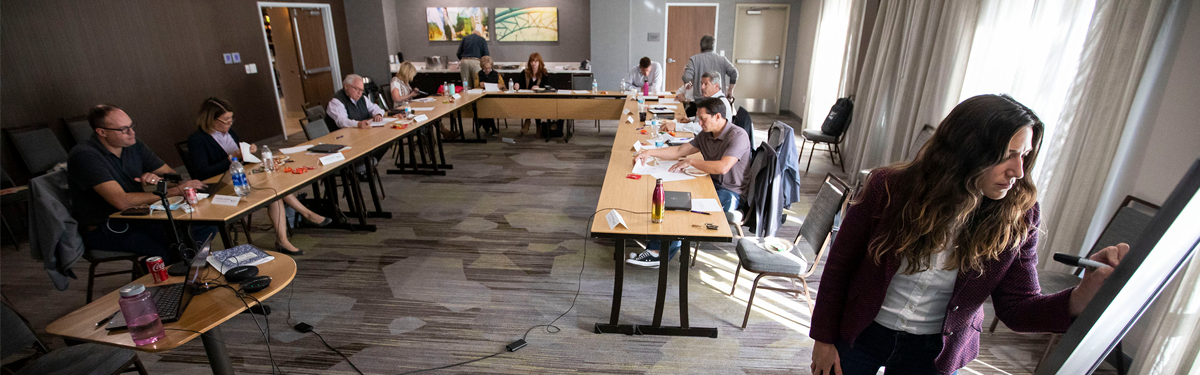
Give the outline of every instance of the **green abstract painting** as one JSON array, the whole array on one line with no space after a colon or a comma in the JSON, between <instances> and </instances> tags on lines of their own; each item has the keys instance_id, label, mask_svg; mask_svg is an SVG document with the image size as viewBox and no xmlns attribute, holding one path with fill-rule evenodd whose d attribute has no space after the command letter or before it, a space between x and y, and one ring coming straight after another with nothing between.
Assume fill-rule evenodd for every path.
<instances>
[{"instance_id":1,"label":"green abstract painting","mask_svg":"<svg viewBox=\"0 0 1200 375\"><path fill-rule=\"evenodd\" d=\"M488 14L488 7L427 7L428 41L458 41L477 30L481 31L483 38L489 39L488 27L489 23Z\"/></svg>"},{"instance_id":2,"label":"green abstract painting","mask_svg":"<svg viewBox=\"0 0 1200 375\"><path fill-rule=\"evenodd\" d=\"M496 8L496 30L497 40L503 42L541 41L558 41L558 20L556 7L528 7L526 8Z\"/></svg>"}]
</instances>

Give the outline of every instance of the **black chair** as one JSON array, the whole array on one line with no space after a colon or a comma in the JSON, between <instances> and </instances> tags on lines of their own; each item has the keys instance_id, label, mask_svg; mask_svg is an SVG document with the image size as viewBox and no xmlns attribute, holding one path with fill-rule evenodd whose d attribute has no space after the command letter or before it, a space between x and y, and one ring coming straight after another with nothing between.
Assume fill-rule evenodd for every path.
<instances>
[{"instance_id":1,"label":"black chair","mask_svg":"<svg viewBox=\"0 0 1200 375\"><path fill-rule=\"evenodd\" d=\"M752 149L755 145L754 136L754 128L751 117L744 107L739 106L735 114L731 120L734 124L742 128L747 133Z\"/></svg>"},{"instance_id":2,"label":"black chair","mask_svg":"<svg viewBox=\"0 0 1200 375\"><path fill-rule=\"evenodd\" d=\"M4 207L0 212L0 225L11 240L15 249L19 250L18 239L10 226L6 214L11 213L13 208L18 208L22 219L17 222L26 222L25 216L28 210L29 193L27 185L17 186L4 169L0 169L0 189L14 189L10 191L0 195L0 206Z\"/></svg>"},{"instance_id":3,"label":"black chair","mask_svg":"<svg viewBox=\"0 0 1200 375\"><path fill-rule=\"evenodd\" d=\"M1145 230L1151 220L1160 207L1141 199L1127 195L1089 251L1086 256L1090 256L1109 246L1114 246L1120 243L1133 244ZM1043 294L1055 293L1079 285L1083 268L1077 268L1070 272L1060 272L1039 270L1037 274L1039 285ZM1121 344L1117 343L1117 349L1110 354L1108 361L1114 365L1120 374L1126 373L1129 364L1124 362L1124 356L1120 350ZM1044 361L1057 341L1061 338L1061 334L1052 333L1042 356L1038 363ZM998 317L994 317L988 332L994 332L1000 322Z\"/></svg>"},{"instance_id":4,"label":"black chair","mask_svg":"<svg viewBox=\"0 0 1200 375\"><path fill-rule=\"evenodd\" d=\"M914 160L917 154L932 137L936 130L931 124L924 124L922 128L915 136L908 149L908 161ZM861 169L858 180L854 190L858 193L861 193L864 185L871 170L869 169Z\"/></svg>"},{"instance_id":5,"label":"black chair","mask_svg":"<svg viewBox=\"0 0 1200 375\"><path fill-rule=\"evenodd\" d=\"M763 289L794 293L797 297L801 291L805 294L811 311L815 305L805 278L814 274L831 242L827 240L834 229L834 217L841 209L850 194L849 187L846 183L831 174L827 174L814 202L802 223L800 231L788 250L779 252L765 248L768 244L768 240L755 237L745 237L739 240L736 248L739 258L739 265L735 275L730 295L734 294L741 268L758 274L753 284L742 326L746 328L756 289ZM803 290L764 286L758 286L762 277L784 277L794 281L799 280L803 286ZM806 257L806 252L815 252L815 256L811 262ZM802 247L801 238L806 246Z\"/></svg>"},{"instance_id":6,"label":"black chair","mask_svg":"<svg viewBox=\"0 0 1200 375\"><path fill-rule=\"evenodd\" d=\"M57 164L62 162L66 162L68 158L68 153L51 130L46 124L36 124L27 126L5 129L7 136L11 140L32 176L38 176L49 170Z\"/></svg>"},{"instance_id":7,"label":"black chair","mask_svg":"<svg viewBox=\"0 0 1200 375\"><path fill-rule=\"evenodd\" d=\"M117 374L133 371L146 375L147 371L133 350L91 343L68 346L59 350L51 351L38 339L28 321L5 302L0 304L0 324L4 333L0 353L5 358L24 351L33 346L41 355L35 358L28 358L19 369L6 369L8 373L20 375L31 374Z\"/></svg>"},{"instance_id":8,"label":"black chair","mask_svg":"<svg viewBox=\"0 0 1200 375\"><path fill-rule=\"evenodd\" d=\"M78 116L80 117L68 118L63 120L71 134L76 145L87 142L95 132L91 127L87 120L86 116Z\"/></svg>"},{"instance_id":9,"label":"black chair","mask_svg":"<svg viewBox=\"0 0 1200 375\"><path fill-rule=\"evenodd\" d=\"M329 129L326 123L326 119L322 117L310 119L310 120L303 124L303 129L306 136L310 141L326 135L330 133Z\"/></svg>"},{"instance_id":10,"label":"black chair","mask_svg":"<svg viewBox=\"0 0 1200 375\"><path fill-rule=\"evenodd\" d=\"M844 156L840 148L847 128L852 119L853 107L853 97L840 98L831 109L820 130L802 130L801 135L803 140L800 147L801 153L806 142L813 142L805 173L807 173L817 144L826 144L826 149L830 154L831 160L840 166L843 173L845 173Z\"/></svg>"}]
</instances>

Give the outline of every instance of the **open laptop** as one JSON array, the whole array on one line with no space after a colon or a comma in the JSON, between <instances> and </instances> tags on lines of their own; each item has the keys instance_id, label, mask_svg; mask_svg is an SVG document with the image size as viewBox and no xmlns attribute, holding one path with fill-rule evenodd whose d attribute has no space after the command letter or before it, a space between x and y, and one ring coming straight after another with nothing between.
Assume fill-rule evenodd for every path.
<instances>
[{"instance_id":1,"label":"open laptop","mask_svg":"<svg viewBox=\"0 0 1200 375\"><path fill-rule=\"evenodd\" d=\"M181 283L153 286L149 286L145 289L150 292L156 303L160 319L164 324L179 320L193 297L197 292L205 289L203 276L207 267L206 259L209 255L214 234L210 234L203 244L199 247L195 255L189 262L189 272L185 281ZM126 323L122 314L117 313L105 328L110 330L126 329Z\"/></svg>"}]
</instances>

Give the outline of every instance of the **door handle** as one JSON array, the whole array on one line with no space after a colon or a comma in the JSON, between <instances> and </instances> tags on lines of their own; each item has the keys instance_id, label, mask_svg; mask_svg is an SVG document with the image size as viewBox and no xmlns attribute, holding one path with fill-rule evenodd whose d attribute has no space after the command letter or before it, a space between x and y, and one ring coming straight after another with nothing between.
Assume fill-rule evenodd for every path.
<instances>
[{"instance_id":1,"label":"door handle","mask_svg":"<svg viewBox=\"0 0 1200 375\"><path fill-rule=\"evenodd\" d=\"M677 62L674 59L670 58L668 58L667 61L667 63L672 63Z\"/></svg>"},{"instance_id":2,"label":"door handle","mask_svg":"<svg viewBox=\"0 0 1200 375\"><path fill-rule=\"evenodd\" d=\"M779 59L777 58L773 60L765 60L743 59L736 59L736 63L743 64L774 64L776 65L780 63Z\"/></svg>"}]
</instances>

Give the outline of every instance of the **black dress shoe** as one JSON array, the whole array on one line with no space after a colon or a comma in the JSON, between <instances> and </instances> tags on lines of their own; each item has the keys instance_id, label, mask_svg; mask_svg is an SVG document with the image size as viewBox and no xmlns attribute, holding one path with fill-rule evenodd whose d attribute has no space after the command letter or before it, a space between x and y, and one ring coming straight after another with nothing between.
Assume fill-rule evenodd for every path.
<instances>
[{"instance_id":1,"label":"black dress shoe","mask_svg":"<svg viewBox=\"0 0 1200 375\"><path fill-rule=\"evenodd\" d=\"M333 222L333 218L325 217L324 220L319 223L314 222L310 221L306 218L302 218L302 221L307 225L318 227L325 227L329 225Z\"/></svg>"},{"instance_id":2,"label":"black dress shoe","mask_svg":"<svg viewBox=\"0 0 1200 375\"><path fill-rule=\"evenodd\" d=\"M278 243L275 243L275 251L292 256L297 256L305 254L303 250L297 250L295 251L289 250L283 247Z\"/></svg>"},{"instance_id":3,"label":"black dress shoe","mask_svg":"<svg viewBox=\"0 0 1200 375\"><path fill-rule=\"evenodd\" d=\"M366 173L367 172L357 172L357 177L360 183L361 182L370 182L371 180Z\"/></svg>"}]
</instances>

